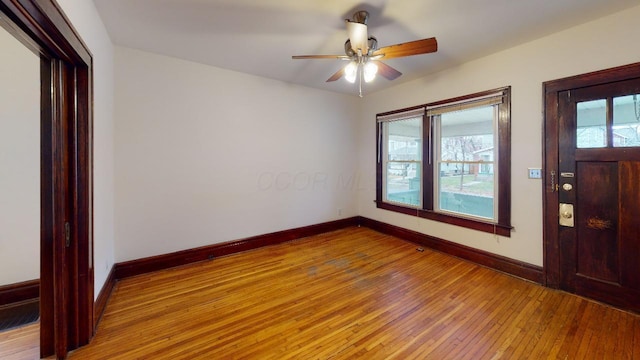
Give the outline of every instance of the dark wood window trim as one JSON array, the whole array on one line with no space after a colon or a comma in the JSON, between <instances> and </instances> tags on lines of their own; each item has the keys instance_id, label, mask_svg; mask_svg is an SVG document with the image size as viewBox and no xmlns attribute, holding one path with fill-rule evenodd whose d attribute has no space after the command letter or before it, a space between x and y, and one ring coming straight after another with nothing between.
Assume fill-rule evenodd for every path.
<instances>
[{"instance_id":1,"label":"dark wood window trim","mask_svg":"<svg viewBox=\"0 0 640 360\"><path fill-rule=\"evenodd\" d=\"M376 172L376 204L377 208L446 223L488 233L509 237L512 229L510 222L511 186L511 135L510 118L511 114L510 87L495 89L403 109L377 114L377 116L386 116L413 110L462 101L485 96L501 91L505 92L505 99L498 118L498 176L498 211L497 222L486 221L434 211L433 188L434 165L425 163L431 154L428 146L423 146L422 186L423 198L423 204L421 209L404 206L383 201L383 174L382 161L377 161ZM433 134L432 123L425 114L423 126L423 138L428 139ZM381 127L376 125L376 158L381 150Z\"/></svg>"}]
</instances>

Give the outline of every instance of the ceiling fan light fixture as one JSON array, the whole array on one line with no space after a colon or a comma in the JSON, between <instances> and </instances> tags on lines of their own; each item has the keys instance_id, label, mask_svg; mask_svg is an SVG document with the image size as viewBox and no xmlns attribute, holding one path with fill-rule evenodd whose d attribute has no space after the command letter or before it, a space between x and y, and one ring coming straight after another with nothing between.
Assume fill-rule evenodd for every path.
<instances>
[{"instance_id":1,"label":"ceiling fan light fixture","mask_svg":"<svg viewBox=\"0 0 640 360\"><path fill-rule=\"evenodd\" d=\"M356 77L357 77L358 65L353 61L352 61L345 67L344 72L345 78L348 82L353 83L355 83Z\"/></svg>"},{"instance_id":2,"label":"ceiling fan light fixture","mask_svg":"<svg viewBox=\"0 0 640 360\"><path fill-rule=\"evenodd\" d=\"M327 79L328 84L344 77L350 83L358 82L359 94L362 98L362 84L373 81L378 73L388 80L394 80L403 74L399 71L379 60L383 60L418 55L437 52L438 44L435 37L390 45L379 48L377 39L373 36L369 36L367 26L369 15L368 11L363 10L354 12L353 19L345 19L348 37L344 44L344 55L300 55L291 57L295 59L333 59L350 61L348 65L340 69Z\"/></svg>"},{"instance_id":3,"label":"ceiling fan light fixture","mask_svg":"<svg viewBox=\"0 0 640 360\"><path fill-rule=\"evenodd\" d=\"M374 80L378 70L378 66L373 62L369 61L364 64L363 73L364 79L366 83L370 82Z\"/></svg>"}]
</instances>

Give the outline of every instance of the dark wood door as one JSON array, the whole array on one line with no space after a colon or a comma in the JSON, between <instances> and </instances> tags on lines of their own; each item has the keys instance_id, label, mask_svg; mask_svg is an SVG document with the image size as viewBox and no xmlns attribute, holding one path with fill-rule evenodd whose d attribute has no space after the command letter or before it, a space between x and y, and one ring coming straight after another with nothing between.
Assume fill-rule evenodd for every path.
<instances>
[{"instance_id":1,"label":"dark wood door","mask_svg":"<svg viewBox=\"0 0 640 360\"><path fill-rule=\"evenodd\" d=\"M558 92L558 103L558 172L552 175L553 185L558 194L558 244L560 267L560 287L574 293L640 312L640 78Z\"/></svg>"}]
</instances>

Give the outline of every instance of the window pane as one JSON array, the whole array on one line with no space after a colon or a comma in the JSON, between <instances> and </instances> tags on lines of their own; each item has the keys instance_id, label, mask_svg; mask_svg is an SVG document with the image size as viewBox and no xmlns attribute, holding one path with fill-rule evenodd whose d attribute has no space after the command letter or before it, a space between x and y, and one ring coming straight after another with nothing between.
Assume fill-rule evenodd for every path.
<instances>
[{"instance_id":1,"label":"window pane","mask_svg":"<svg viewBox=\"0 0 640 360\"><path fill-rule=\"evenodd\" d=\"M597 148L606 147L607 143L606 122L606 99L595 100L577 103L577 148Z\"/></svg>"},{"instance_id":2,"label":"window pane","mask_svg":"<svg viewBox=\"0 0 640 360\"><path fill-rule=\"evenodd\" d=\"M422 132L422 117L386 123L388 134L388 161L420 161L422 152L421 142Z\"/></svg>"},{"instance_id":3,"label":"window pane","mask_svg":"<svg viewBox=\"0 0 640 360\"><path fill-rule=\"evenodd\" d=\"M399 203L416 207L420 207L421 203L421 177L420 164L422 156L422 123L423 119L421 115L420 117L403 120L393 121L385 123L385 131L387 134L387 145L385 157L386 168L385 179L385 201Z\"/></svg>"},{"instance_id":4,"label":"window pane","mask_svg":"<svg viewBox=\"0 0 640 360\"><path fill-rule=\"evenodd\" d=\"M469 215L492 219L494 218L494 186L493 165L486 164L485 166L490 172L474 174L474 165L467 164L464 169L465 173L460 175L446 175L441 170L439 182L440 183L439 204L440 209L453 212Z\"/></svg>"},{"instance_id":5,"label":"window pane","mask_svg":"<svg viewBox=\"0 0 640 360\"><path fill-rule=\"evenodd\" d=\"M494 106L482 106L476 108L444 114L440 115L440 142L437 195L439 202L439 209L479 217L494 219L494 162L496 155L494 144L494 122L497 112Z\"/></svg>"},{"instance_id":6,"label":"window pane","mask_svg":"<svg viewBox=\"0 0 640 360\"><path fill-rule=\"evenodd\" d=\"M461 111L447 113L440 115L441 119L441 143L440 161L467 161L480 160L481 155L486 155L486 151L493 150L493 140L494 106L485 106L477 108ZM483 150L482 153L476 153Z\"/></svg>"},{"instance_id":7,"label":"window pane","mask_svg":"<svg viewBox=\"0 0 640 360\"><path fill-rule=\"evenodd\" d=\"M386 184L386 200L392 202L401 203L413 206L420 206L421 202L421 177L420 164L416 162L393 162L391 161L387 163Z\"/></svg>"},{"instance_id":8,"label":"window pane","mask_svg":"<svg viewBox=\"0 0 640 360\"><path fill-rule=\"evenodd\" d=\"M631 95L613 98L613 134L613 147L631 147L640 146L640 94L638 95Z\"/></svg>"}]
</instances>

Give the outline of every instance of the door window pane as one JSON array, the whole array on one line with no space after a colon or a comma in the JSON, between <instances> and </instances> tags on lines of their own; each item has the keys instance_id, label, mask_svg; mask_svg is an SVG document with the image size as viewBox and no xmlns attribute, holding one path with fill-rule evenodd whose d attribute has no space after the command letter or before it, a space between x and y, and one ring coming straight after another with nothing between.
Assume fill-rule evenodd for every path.
<instances>
[{"instance_id":1,"label":"door window pane","mask_svg":"<svg viewBox=\"0 0 640 360\"><path fill-rule=\"evenodd\" d=\"M576 140L577 148L599 148L606 147L607 143L606 128L606 99L595 100L577 103L577 136Z\"/></svg>"},{"instance_id":2,"label":"door window pane","mask_svg":"<svg viewBox=\"0 0 640 360\"><path fill-rule=\"evenodd\" d=\"M633 147L640 146L640 94L638 95L631 95L613 98L613 126L612 130L613 134L613 147Z\"/></svg>"}]
</instances>

